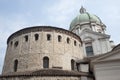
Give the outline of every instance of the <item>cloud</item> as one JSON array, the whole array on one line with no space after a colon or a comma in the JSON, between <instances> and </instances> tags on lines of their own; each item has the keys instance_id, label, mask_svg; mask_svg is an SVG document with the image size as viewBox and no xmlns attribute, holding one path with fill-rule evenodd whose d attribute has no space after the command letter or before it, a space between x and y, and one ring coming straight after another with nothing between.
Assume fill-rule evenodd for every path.
<instances>
[{"instance_id":1,"label":"cloud","mask_svg":"<svg viewBox=\"0 0 120 80\"><path fill-rule=\"evenodd\" d=\"M74 17L77 15L73 15L75 14L76 10L78 14L79 13L80 3L79 4L80 0L70 0L72 1L66 0L60 0L55 3L57 4L50 5L50 7L46 9L48 11L46 12L50 14L50 16L48 16L49 21L54 24L56 24L56 26L59 26L64 28L67 29L69 28L69 25L71 21L71 18L74 16ZM72 12L73 14L71 14Z\"/></svg>"},{"instance_id":2,"label":"cloud","mask_svg":"<svg viewBox=\"0 0 120 80\"><path fill-rule=\"evenodd\" d=\"M3 65L4 58L7 44L6 44L8 36L11 36L9 35L16 31L24 27L25 24L27 24L23 16L17 15L19 16L15 16L10 19L3 16L0 16L0 45L1 43L0 48L0 60L1 58L0 67L0 73L1 73Z\"/></svg>"}]
</instances>

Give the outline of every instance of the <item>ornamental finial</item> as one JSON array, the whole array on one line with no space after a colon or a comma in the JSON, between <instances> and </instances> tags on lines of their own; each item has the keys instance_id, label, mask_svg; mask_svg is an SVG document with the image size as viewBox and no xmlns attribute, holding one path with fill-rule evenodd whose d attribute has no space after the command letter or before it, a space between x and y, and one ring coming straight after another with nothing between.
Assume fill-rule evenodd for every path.
<instances>
[{"instance_id":1,"label":"ornamental finial","mask_svg":"<svg viewBox=\"0 0 120 80\"><path fill-rule=\"evenodd\" d=\"M82 5L80 11L81 14L86 13L86 10Z\"/></svg>"}]
</instances>

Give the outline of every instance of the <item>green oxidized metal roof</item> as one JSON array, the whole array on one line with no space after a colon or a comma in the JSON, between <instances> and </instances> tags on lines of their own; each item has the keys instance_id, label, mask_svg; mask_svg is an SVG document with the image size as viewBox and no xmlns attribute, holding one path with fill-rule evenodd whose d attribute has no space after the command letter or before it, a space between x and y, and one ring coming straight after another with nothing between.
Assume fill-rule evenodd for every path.
<instances>
[{"instance_id":1,"label":"green oxidized metal roof","mask_svg":"<svg viewBox=\"0 0 120 80\"><path fill-rule=\"evenodd\" d=\"M80 11L81 15L80 13L76 18L75 16L75 20L74 18L70 25L70 30L72 30L75 26L75 25L83 23L96 22L94 23L101 24L102 23L100 19L98 19L100 18L95 15L91 14L90 14L87 12L86 11L83 7L81 7Z\"/></svg>"}]
</instances>

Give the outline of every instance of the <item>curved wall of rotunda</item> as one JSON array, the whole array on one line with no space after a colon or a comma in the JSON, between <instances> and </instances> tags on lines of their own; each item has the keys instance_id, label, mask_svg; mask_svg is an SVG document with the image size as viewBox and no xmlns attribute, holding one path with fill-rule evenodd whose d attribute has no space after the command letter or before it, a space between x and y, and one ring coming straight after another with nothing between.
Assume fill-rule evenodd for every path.
<instances>
[{"instance_id":1,"label":"curved wall of rotunda","mask_svg":"<svg viewBox=\"0 0 120 80\"><path fill-rule=\"evenodd\" d=\"M82 43L80 37L73 33L67 30L59 28L47 26L37 26L35 27L31 27L20 30L12 34L8 39L7 44L7 48L4 65L3 70L3 74L11 72L19 72L35 70L43 69L45 67L46 69L46 65L49 68L57 68L65 70L71 70L71 60L73 60L75 61L79 59L82 59L82 51L81 47ZM47 58L48 65L44 64L44 59L46 59ZM46 60L45 61L46 63Z\"/></svg>"}]
</instances>

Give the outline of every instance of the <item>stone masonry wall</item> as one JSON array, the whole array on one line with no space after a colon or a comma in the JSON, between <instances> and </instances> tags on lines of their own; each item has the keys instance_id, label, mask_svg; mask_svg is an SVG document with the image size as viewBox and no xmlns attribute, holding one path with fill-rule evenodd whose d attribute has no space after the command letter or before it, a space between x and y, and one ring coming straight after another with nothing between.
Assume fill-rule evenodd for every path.
<instances>
[{"instance_id":1,"label":"stone masonry wall","mask_svg":"<svg viewBox=\"0 0 120 80\"><path fill-rule=\"evenodd\" d=\"M31 31L12 38L10 39L7 47L5 60L3 70L3 74L11 72L14 72L14 62L17 58L18 62L18 67L17 72L20 72L34 70L42 69L43 67L43 57L47 56L49 59L49 68L57 67L61 67L64 70L71 70L71 59L77 60L78 59L82 59L82 55L81 44L80 40L77 39L69 35L65 34L61 32L56 32L56 29L55 31L54 27L52 31ZM49 42L47 39L47 34L49 34L51 35L51 39ZM35 40L35 34L38 34L39 36L38 40ZM58 42L58 35L62 36L61 37L61 42ZM28 41L25 41L25 36L27 35L28 37ZM66 40L68 37L70 40L70 42L68 44ZM18 41L18 45L16 47L16 41ZM76 41L76 46L74 45L74 41Z\"/></svg>"}]
</instances>

